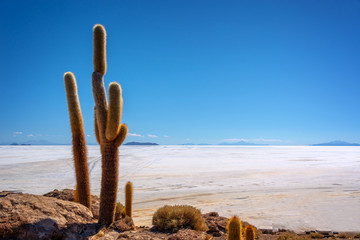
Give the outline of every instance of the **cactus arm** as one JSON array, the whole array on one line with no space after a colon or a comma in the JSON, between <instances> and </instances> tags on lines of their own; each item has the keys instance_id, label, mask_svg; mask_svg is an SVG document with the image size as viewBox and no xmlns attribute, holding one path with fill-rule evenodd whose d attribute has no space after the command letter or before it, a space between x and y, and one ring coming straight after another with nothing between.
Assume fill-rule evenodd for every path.
<instances>
[{"instance_id":1,"label":"cactus arm","mask_svg":"<svg viewBox=\"0 0 360 240\"><path fill-rule=\"evenodd\" d=\"M76 81L74 76L70 71L64 74L64 79L70 120L72 135L73 151L76 179L77 185L76 183L75 199L79 200L77 201L90 209L91 207L91 198L90 189L87 160L85 135L83 125L83 120L81 112L80 103L78 98L77 87Z\"/></svg>"},{"instance_id":2,"label":"cactus arm","mask_svg":"<svg viewBox=\"0 0 360 240\"><path fill-rule=\"evenodd\" d=\"M93 55L94 71L99 73L104 76L106 72L107 67L106 58L106 33L105 29L102 25L98 24L96 24L93 29L94 34L93 35L93 43L94 41L93 50Z\"/></svg>"},{"instance_id":3,"label":"cactus arm","mask_svg":"<svg viewBox=\"0 0 360 240\"><path fill-rule=\"evenodd\" d=\"M117 137L114 141L116 146L120 146L124 141L126 137L128 132L128 128L126 124L122 124L120 128L120 129L119 133Z\"/></svg>"},{"instance_id":4,"label":"cactus arm","mask_svg":"<svg viewBox=\"0 0 360 240\"><path fill-rule=\"evenodd\" d=\"M119 133L120 128L121 124L122 106L123 103L121 93L121 88L119 84L115 82L112 82L109 86L109 107L107 115L106 136L107 140L111 141L115 139Z\"/></svg>"},{"instance_id":5,"label":"cactus arm","mask_svg":"<svg viewBox=\"0 0 360 240\"><path fill-rule=\"evenodd\" d=\"M100 142L105 141L106 141L105 133L106 129L107 115L108 108L107 106L106 93L104 85L103 78L101 74L97 72L93 72L92 77L92 81L93 93L95 104L96 110L97 124L99 131Z\"/></svg>"},{"instance_id":6,"label":"cactus arm","mask_svg":"<svg viewBox=\"0 0 360 240\"><path fill-rule=\"evenodd\" d=\"M125 188L125 212L126 216L128 216L132 218L132 210L133 186L131 182L127 182Z\"/></svg>"},{"instance_id":7,"label":"cactus arm","mask_svg":"<svg viewBox=\"0 0 360 240\"><path fill-rule=\"evenodd\" d=\"M99 131L97 123L97 120L96 107L94 107L94 128L96 139L99 145L101 144L100 135L99 136Z\"/></svg>"}]
</instances>

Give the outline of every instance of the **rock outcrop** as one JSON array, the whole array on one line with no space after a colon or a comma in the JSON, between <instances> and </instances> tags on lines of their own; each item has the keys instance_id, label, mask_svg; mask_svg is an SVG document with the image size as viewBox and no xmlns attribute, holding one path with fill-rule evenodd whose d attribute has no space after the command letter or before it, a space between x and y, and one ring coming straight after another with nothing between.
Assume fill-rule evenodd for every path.
<instances>
[{"instance_id":1,"label":"rock outcrop","mask_svg":"<svg viewBox=\"0 0 360 240\"><path fill-rule=\"evenodd\" d=\"M89 209L78 203L43 196L28 194L5 192L0 192L0 237L5 238L32 239L40 239L61 238L64 234L64 229L72 228L74 227L71 225L84 226L92 223L93 215Z\"/></svg>"}]
</instances>

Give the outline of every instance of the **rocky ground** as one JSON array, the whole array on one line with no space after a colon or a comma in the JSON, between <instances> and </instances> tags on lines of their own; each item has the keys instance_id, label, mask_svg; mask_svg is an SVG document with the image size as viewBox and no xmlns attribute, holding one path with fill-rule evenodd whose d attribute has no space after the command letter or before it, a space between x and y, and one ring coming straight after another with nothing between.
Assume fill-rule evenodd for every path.
<instances>
[{"instance_id":1,"label":"rocky ground","mask_svg":"<svg viewBox=\"0 0 360 240\"><path fill-rule=\"evenodd\" d=\"M146 240L200 240L205 239L226 240L226 232L225 230L228 219L220 216L215 212L204 214L203 216L209 229L207 232L200 232L189 229L183 229L175 233L166 233L157 231L156 229L144 226L135 226L131 218L126 217L114 222L111 226L107 228L98 224L97 221L99 214L99 198L96 196L92 196L92 211L78 203L73 202L73 190L66 189L62 191L55 190L43 196L10 192L0 192L0 239L123 239ZM276 239L282 240L293 239L308 239L315 238L319 239L326 238L339 239L360 238L360 234L352 233L336 233L325 230L311 231L301 234L296 234L290 231L279 229L268 229L256 229L257 239L269 240ZM244 222L244 227L249 223Z\"/></svg>"}]
</instances>

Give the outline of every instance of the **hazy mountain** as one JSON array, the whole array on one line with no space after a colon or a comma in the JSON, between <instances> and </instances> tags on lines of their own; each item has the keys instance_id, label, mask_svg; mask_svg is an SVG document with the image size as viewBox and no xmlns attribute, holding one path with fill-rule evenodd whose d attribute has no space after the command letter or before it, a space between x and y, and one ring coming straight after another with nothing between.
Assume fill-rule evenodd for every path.
<instances>
[{"instance_id":1,"label":"hazy mountain","mask_svg":"<svg viewBox=\"0 0 360 240\"><path fill-rule=\"evenodd\" d=\"M356 143L350 143L338 140L336 140L334 141L325 143L315 144L310 145L312 146L360 146L360 144Z\"/></svg>"},{"instance_id":2,"label":"hazy mountain","mask_svg":"<svg viewBox=\"0 0 360 240\"><path fill-rule=\"evenodd\" d=\"M46 140L28 140L30 141L20 142L3 143L0 144L1 145L15 145L13 146L20 145L69 145L67 144L61 144L50 142Z\"/></svg>"}]
</instances>

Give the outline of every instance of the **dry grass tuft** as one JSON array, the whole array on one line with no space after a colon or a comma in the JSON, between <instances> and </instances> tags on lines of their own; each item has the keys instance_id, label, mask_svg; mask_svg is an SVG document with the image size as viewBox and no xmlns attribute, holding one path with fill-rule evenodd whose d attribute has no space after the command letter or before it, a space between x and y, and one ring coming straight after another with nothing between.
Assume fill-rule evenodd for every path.
<instances>
[{"instance_id":1,"label":"dry grass tuft","mask_svg":"<svg viewBox=\"0 0 360 240\"><path fill-rule=\"evenodd\" d=\"M313 233L310 233L311 238L316 239L320 239L324 238L324 235L320 233L315 233L317 232Z\"/></svg>"},{"instance_id":2,"label":"dry grass tuft","mask_svg":"<svg viewBox=\"0 0 360 240\"><path fill-rule=\"evenodd\" d=\"M207 225L206 225L201 213L201 211L191 206L185 205L177 205L173 206L165 205L156 211L153 216L152 224L158 229L162 231L168 231L175 232L182 228L188 228L200 231L207 231L208 229Z\"/></svg>"},{"instance_id":3,"label":"dry grass tuft","mask_svg":"<svg viewBox=\"0 0 360 240\"><path fill-rule=\"evenodd\" d=\"M308 240L311 238L308 236L302 235L298 235L295 233L288 232L284 232L280 234L276 239L277 240Z\"/></svg>"}]
</instances>

